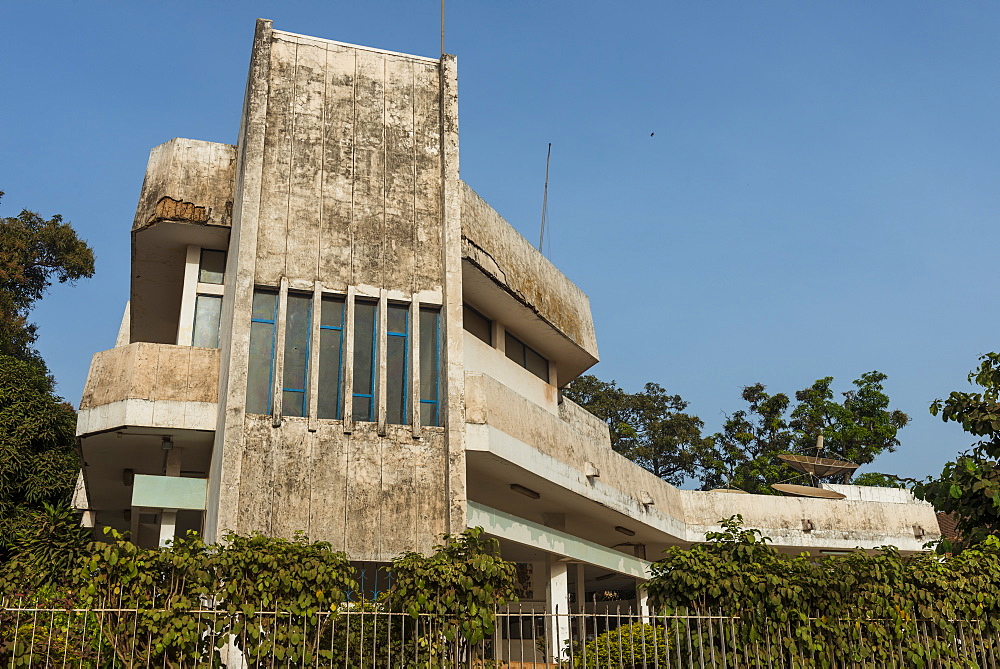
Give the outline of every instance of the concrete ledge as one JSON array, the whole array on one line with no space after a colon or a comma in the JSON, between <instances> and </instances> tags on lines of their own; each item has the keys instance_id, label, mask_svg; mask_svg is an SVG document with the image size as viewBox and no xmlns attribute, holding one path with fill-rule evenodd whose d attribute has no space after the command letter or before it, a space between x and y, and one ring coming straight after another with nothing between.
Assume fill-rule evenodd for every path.
<instances>
[{"instance_id":1,"label":"concrete ledge","mask_svg":"<svg viewBox=\"0 0 1000 669\"><path fill-rule=\"evenodd\" d=\"M93 408L79 410L76 434L82 436L124 427L149 427L213 431L216 429L217 415L217 404L213 402L191 402L163 400L127 399Z\"/></svg>"},{"instance_id":2,"label":"concrete ledge","mask_svg":"<svg viewBox=\"0 0 1000 669\"><path fill-rule=\"evenodd\" d=\"M492 508L469 500L468 505L468 527L482 527L487 533L496 537L542 550L640 579L648 579L650 562L626 555L600 545Z\"/></svg>"}]
</instances>

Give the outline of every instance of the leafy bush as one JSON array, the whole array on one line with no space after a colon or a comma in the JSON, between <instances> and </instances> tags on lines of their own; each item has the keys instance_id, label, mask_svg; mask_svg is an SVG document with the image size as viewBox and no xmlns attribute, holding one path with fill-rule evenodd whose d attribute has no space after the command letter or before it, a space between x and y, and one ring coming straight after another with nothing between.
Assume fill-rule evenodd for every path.
<instances>
[{"instance_id":1,"label":"leafy bush","mask_svg":"<svg viewBox=\"0 0 1000 669\"><path fill-rule=\"evenodd\" d=\"M723 521L724 531L707 535L710 542L687 549L672 548L652 567L653 577L647 585L652 602L667 611L689 608L694 613L737 617L731 628L745 647L769 638L801 666L814 666L808 658L836 657L852 661L878 661L896 656L900 649L916 657L955 658L958 652L954 642L960 621L982 621L982 635L1000 633L1000 542L992 537L974 549L946 558L928 553L901 557L895 548L885 547L873 556L859 550L847 556L812 557L807 554L788 556L776 552L758 530L743 528L740 515ZM918 621L928 621L933 634L918 626Z\"/></svg>"},{"instance_id":2,"label":"leafy bush","mask_svg":"<svg viewBox=\"0 0 1000 669\"><path fill-rule=\"evenodd\" d=\"M573 657L573 667L608 667L613 666L632 667L658 666L654 663L665 666L665 660L669 656L671 645L668 641L672 636L666 626L638 622L625 625L599 635L584 645Z\"/></svg>"}]
</instances>

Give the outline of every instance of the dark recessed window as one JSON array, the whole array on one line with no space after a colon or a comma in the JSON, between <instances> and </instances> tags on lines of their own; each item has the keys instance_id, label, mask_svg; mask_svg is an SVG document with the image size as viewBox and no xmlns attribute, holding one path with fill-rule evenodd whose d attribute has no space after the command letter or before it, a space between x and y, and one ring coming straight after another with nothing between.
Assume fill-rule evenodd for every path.
<instances>
[{"instance_id":1,"label":"dark recessed window","mask_svg":"<svg viewBox=\"0 0 1000 669\"><path fill-rule=\"evenodd\" d=\"M505 332L505 350L507 357L526 369L539 378L547 382L549 381L548 366L548 360L516 338L508 332Z\"/></svg>"},{"instance_id":2,"label":"dark recessed window","mask_svg":"<svg viewBox=\"0 0 1000 669\"><path fill-rule=\"evenodd\" d=\"M483 315L467 304L463 304L463 317L464 329L466 330L485 343L492 346L492 322Z\"/></svg>"}]
</instances>

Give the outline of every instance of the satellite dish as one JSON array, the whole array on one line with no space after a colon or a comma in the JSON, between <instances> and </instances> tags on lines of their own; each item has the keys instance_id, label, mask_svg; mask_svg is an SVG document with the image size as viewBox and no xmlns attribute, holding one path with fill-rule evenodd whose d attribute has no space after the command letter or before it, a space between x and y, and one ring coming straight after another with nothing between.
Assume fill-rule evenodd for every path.
<instances>
[{"instance_id":1,"label":"satellite dish","mask_svg":"<svg viewBox=\"0 0 1000 669\"><path fill-rule=\"evenodd\" d=\"M847 461L793 454L781 454L776 457L788 464L791 468L818 478L839 475L856 470L860 466Z\"/></svg>"},{"instance_id":2,"label":"satellite dish","mask_svg":"<svg viewBox=\"0 0 1000 669\"><path fill-rule=\"evenodd\" d=\"M844 494L830 490L816 487L791 484L773 484L771 487L784 495L791 496L838 500L847 498Z\"/></svg>"},{"instance_id":3,"label":"satellite dish","mask_svg":"<svg viewBox=\"0 0 1000 669\"><path fill-rule=\"evenodd\" d=\"M719 488L710 490L710 492L722 493L739 494L750 494L745 491L739 489L733 488Z\"/></svg>"}]
</instances>

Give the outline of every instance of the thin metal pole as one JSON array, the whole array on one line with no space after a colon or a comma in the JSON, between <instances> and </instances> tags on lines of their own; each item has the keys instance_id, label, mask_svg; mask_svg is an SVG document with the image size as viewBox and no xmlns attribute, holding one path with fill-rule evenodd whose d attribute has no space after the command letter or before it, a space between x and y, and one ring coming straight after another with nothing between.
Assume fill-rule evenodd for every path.
<instances>
[{"instance_id":1,"label":"thin metal pole","mask_svg":"<svg viewBox=\"0 0 1000 669\"><path fill-rule=\"evenodd\" d=\"M540 234L538 250L543 253L543 245L545 232L545 228L547 216L547 195L549 176L549 171L551 156L551 141L548 145L545 180L543 194L543 200L541 222Z\"/></svg>"},{"instance_id":2,"label":"thin metal pole","mask_svg":"<svg viewBox=\"0 0 1000 669\"><path fill-rule=\"evenodd\" d=\"M444 55L445 53L445 0L441 0L441 13L440 11L441 21L440 33L441 43L441 54Z\"/></svg>"}]
</instances>

